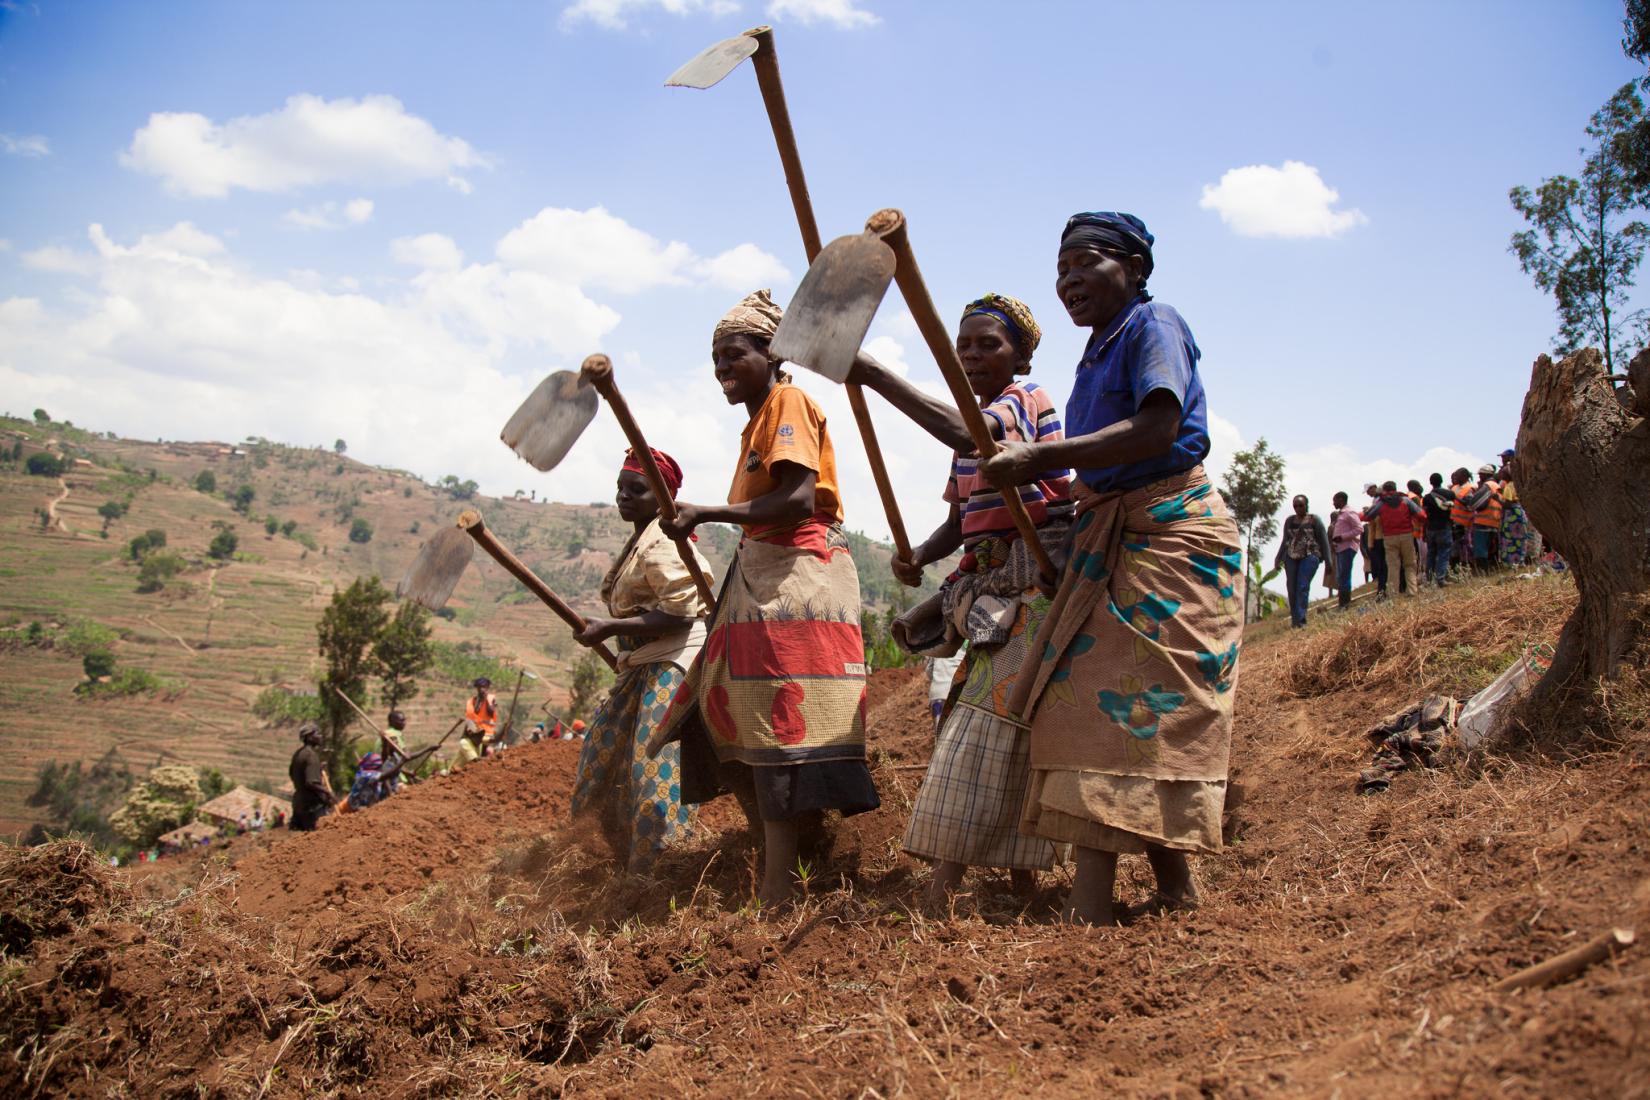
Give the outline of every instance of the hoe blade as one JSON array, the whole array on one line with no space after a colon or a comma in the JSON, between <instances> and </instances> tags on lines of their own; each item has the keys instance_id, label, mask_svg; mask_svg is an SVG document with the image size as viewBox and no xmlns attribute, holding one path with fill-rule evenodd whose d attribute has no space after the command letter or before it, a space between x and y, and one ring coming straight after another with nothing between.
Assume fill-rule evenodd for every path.
<instances>
[{"instance_id":1,"label":"hoe blade","mask_svg":"<svg viewBox=\"0 0 1650 1100\"><path fill-rule=\"evenodd\" d=\"M683 65L666 80L666 86L679 86L700 89L710 88L719 82L745 60L757 51L759 44L756 39L748 35L740 35L717 43L707 48Z\"/></svg>"},{"instance_id":2,"label":"hoe blade","mask_svg":"<svg viewBox=\"0 0 1650 1100\"><path fill-rule=\"evenodd\" d=\"M599 397L595 389L581 383L578 373L558 370L545 378L510 418L501 433L501 439L524 460L540 471L549 471L559 464L599 411Z\"/></svg>"},{"instance_id":3,"label":"hoe blade","mask_svg":"<svg viewBox=\"0 0 1650 1100\"><path fill-rule=\"evenodd\" d=\"M470 562L474 547L472 538L458 527L447 527L440 531L422 547L395 590L397 596L418 603L431 610L438 610L445 605Z\"/></svg>"},{"instance_id":4,"label":"hoe blade","mask_svg":"<svg viewBox=\"0 0 1650 1100\"><path fill-rule=\"evenodd\" d=\"M772 354L805 367L839 383L845 382L872 320L896 271L895 253L874 234L840 237L825 247L811 265L788 306L772 343Z\"/></svg>"}]
</instances>

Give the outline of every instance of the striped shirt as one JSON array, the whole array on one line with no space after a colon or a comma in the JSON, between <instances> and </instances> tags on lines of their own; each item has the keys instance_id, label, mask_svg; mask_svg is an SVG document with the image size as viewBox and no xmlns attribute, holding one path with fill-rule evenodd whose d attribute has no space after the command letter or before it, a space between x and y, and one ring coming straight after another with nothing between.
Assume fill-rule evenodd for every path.
<instances>
[{"instance_id":1,"label":"striped shirt","mask_svg":"<svg viewBox=\"0 0 1650 1100\"><path fill-rule=\"evenodd\" d=\"M978 474L978 455L955 453L943 499L959 506L962 516L962 532L966 543L987 534L1010 534L1016 530L1001 493ZM1057 410L1045 390L1030 381L1012 382L982 413L1000 427L1002 441L1042 442L1065 438ZM1020 498L1034 525L1041 527L1051 519L1071 519L1072 509L1069 493L1069 470L1044 471L1036 482L1019 486Z\"/></svg>"}]
</instances>

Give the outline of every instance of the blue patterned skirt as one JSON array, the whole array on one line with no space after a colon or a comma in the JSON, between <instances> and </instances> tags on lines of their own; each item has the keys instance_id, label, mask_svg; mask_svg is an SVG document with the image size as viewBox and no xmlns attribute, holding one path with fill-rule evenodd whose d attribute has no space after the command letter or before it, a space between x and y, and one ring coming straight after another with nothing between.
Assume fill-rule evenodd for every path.
<instances>
[{"instance_id":1,"label":"blue patterned skirt","mask_svg":"<svg viewBox=\"0 0 1650 1100\"><path fill-rule=\"evenodd\" d=\"M571 806L573 815L598 814L604 831L631 873L647 872L665 847L690 833L695 811L681 802L680 745L669 744L650 760L643 749L686 674L674 663L658 662L624 671L588 729L579 762Z\"/></svg>"}]
</instances>

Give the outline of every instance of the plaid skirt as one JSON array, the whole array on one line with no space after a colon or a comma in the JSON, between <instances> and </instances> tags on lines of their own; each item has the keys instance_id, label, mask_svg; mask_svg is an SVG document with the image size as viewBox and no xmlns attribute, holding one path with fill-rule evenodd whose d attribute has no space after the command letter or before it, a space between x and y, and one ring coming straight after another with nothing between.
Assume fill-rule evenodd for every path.
<instances>
[{"instance_id":1,"label":"plaid skirt","mask_svg":"<svg viewBox=\"0 0 1650 1100\"><path fill-rule=\"evenodd\" d=\"M1046 839L1018 832L1030 770L1029 733L1025 727L964 702L951 708L941 731L902 842L907 853L921 858L977 866L1043 870L1053 866L1055 847Z\"/></svg>"}]
</instances>

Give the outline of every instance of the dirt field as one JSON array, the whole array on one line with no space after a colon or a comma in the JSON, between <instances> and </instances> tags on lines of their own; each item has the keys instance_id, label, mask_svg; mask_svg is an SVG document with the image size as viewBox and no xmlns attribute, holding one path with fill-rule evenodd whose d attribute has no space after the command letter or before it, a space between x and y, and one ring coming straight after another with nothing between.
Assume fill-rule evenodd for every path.
<instances>
[{"instance_id":1,"label":"dirt field","mask_svg":"<svg viewBox=\"0 0 1650 1100\"><path fill-rule=\"evenodd\" d=\"M982 1095L1259 1096L1650 1096L1650 952L1641 945L1549 991L1496 994L1492 982L1615 925L1650 931L1650 745L1642 699L1620 701L1617 737L1561 756L1550 746L1398 777L1387 795L1356 797L1351 784L1370 752L1360 733L1382 714L1437 688L1465 693L1483 685L1526 644L1551 639L1574 597L1566 581L1514 581L1329 624L1249 647L1241 669L1235 763L1247 792L1235 845L1200 864L1202 910L1097 932L1050 921L1068 879L1052 874L1029 906L1011 898L1005 876L977 875L951 920L926 919L911 908L927 872L898 853L898 837L932 739L920 681L907 671L875 676L870 718L882 810L840 824L831 858L812 870L807 902L774 915L749 908L755 852L726 805L710 807L697 842L671 856L647 884L615 880L607 852L564 822L575 754L561 743L523 747L307 834L128 873L97 865L71 844L7 853L0 867L0 942L5 948L0 1093L10 1096L642 1096L724 1094L838 1097ZM1146 892L1144 861L1126 860L1120 889L1130 901Z\"/></svg>"}]
</instances>

